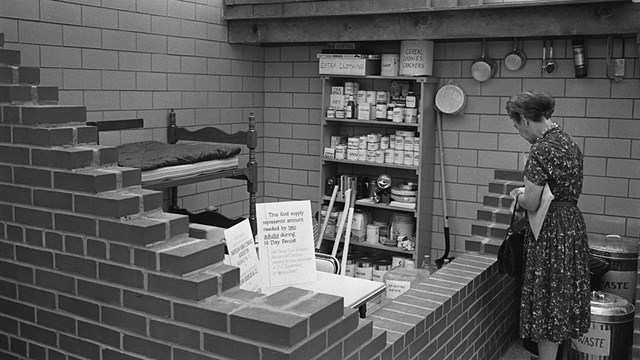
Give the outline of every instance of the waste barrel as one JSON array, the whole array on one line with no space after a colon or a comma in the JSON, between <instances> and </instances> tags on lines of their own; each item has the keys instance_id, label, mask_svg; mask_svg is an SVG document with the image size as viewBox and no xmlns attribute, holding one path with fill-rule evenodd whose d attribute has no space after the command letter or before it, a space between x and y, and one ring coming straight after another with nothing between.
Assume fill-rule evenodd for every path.
<instances>
[{"instance_id":1,"label":"waste barrel","mask_svg":"<svg viewBox=\"0 0 640 360\"><path fill-rule=\"evenodd\" d=\"M572 339L569 354L569 360L632 360L633 332L635 309L627 300L617 295L593 290L591 300L591 321L589 331L577 339Z\"/></svg>"},{"instance_id":2,"label":"waste barrel","mask_svg":"<svg viewBox=\"0 0 640 360\"><path fill-rule=\"evenodd\" d=\"M610 267L609 262L599 257L589 254L590 283L590 287L592 291L596 291L601 290L602 284L602 276L608 271Z\"/></svg>"},{"instance_id":3,"label":"waste barrel","mask_svg":"<svg viewBox=\"0 0 640 360\"><path fill-rule=\"evenodd\" d=\"M608 261L609 265L609 270L602 275L600 288L602 291L621 296L631 304L635 304L636 292L636 285L638 254L638 240L623 239L618 235L608 235L604 237L589 237L589 250L590 254Z\"/></svg>"}]
</instances>

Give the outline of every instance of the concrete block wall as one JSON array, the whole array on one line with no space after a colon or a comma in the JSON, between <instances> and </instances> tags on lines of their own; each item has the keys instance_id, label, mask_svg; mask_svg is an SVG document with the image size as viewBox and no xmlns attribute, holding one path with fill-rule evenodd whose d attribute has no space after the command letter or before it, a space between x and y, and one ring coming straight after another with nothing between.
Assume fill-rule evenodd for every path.
<instances>
[{"instance_id":1,"label":"concrete block wall","mask_svg":"<svg viewBox=\"0 0 640 360\"><path fill-rule=\"evenodd\" d=\"M494 78L482 83L471 79L470 66L481 53L481 41L436 42L434 53L434 76L458 83L466 92L466 104L462 115L443 115L443 140L448 213L454 254L464 253L466 243L472 235L472 228L497 169L522 170L529 144L516 133L504 109L507 99L516 92L537 88L548 92L557 99L554 120L577 140L585 155L584 186L579 205L585 215L589 232L596 234L617 234L638 240L640 232L640 172L640 99L640 70L634 38L626 38L626 75L622 81L612 81L606 77L606 38L587 39L588 78L580 79L574 78L573 59L570 40L554 40L554 52L557 68L552 74L541 74L542 39L524 39L521 46L529 60L521 70L511 71L505 68L502 59L513 48L513 39L487 41L487 55L497 60L498 69ZM265 199L318 199L319 173L320 155L323 144L319 143L322 112L320 108L321 94L316 55L323 46L291 46L265 48L264 173ZM436 166L434 180L433 256L441 256L444 245L440 168ZM398 52L400 46L367 44L376 53ZM440 164L437 152L435 163Z\"/></svg>"},{"instance_id":2,"label":"concrete block wall","mask_svg":"<svg viewBox=\"0 0 640 360\"><path fill-rule=\"evenodd\" d=\"M100 144L117 145L127 142L146 140L166 141L167 114L170 108L175 108L179 126L216 125L230 132L246 130L249 112L253 111L258 119L262 118L263 56L262 48L227 44L227 29L222 19L223 7L222 0L142 0L137 1L9 0L0 2L0 32L5 34L5 49L21 51L22 72L28 72L30 67L40 67L40 83L59 87L59 104L86 106L89 121L144 118L144 129L100 133ZM180 187L179 205L194 212L213 205L232 218L248 214L249 204L244 181L226 179ZM242 164L248 159L240 158ZM262 124L258 123L259 134Z\"/></svg>"}]
</instances>

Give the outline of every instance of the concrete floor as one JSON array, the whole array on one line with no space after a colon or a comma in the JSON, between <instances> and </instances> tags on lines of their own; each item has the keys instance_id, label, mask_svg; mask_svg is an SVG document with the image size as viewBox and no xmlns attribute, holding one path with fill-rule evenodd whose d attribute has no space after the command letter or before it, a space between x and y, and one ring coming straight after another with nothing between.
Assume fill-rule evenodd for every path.
<instances>
[{"instance_id":1,"label":"concrete floor","mask_svg":"<svg viewBox=\"0 0 640 360\"><path fill-rule=\"evenodd\" d=\"M502 360L528 360L537 359L537 356L525 349L522 344L522 340L518 338L513 342L511 346L507 352L502 358Z\"/></svg>"}]
</instances>

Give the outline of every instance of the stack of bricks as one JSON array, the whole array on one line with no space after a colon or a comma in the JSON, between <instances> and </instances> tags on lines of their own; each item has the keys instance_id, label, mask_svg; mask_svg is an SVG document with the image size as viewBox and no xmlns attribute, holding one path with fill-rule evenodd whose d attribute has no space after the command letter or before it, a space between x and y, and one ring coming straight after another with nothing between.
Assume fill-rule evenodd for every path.
<instances>
[{"instance_id":1,"label":"stack of bricks","mask_svg":"<svg viewBox=\"0 0 640 360\"><path fill-rule=\"evenodd\" d=\"M370 358L381 352L385 344L385 332L373 333L372 321L360 319L356 310L344 308L343 298L290 288L268 296L240 290L238 268L223 264L224 246L223 241L190 238L187 216L165 213L162 209L162 193L141 188L140 169L119 167L117 148L98 145L97 128L86 125L86 109L82 106L57 106L57 88L39 85L39 69L20 66L20 52L0 47L0 359L167 359L301 359Z\"/></svg>"},{"instance_id":2,"label":"stack of bricks","mask_svg":"<svg viewBox=\"0 0 640 360\"><path fill-rule=\"evenodd\" d=\"M477 222L471 225L471 232L472 236L465 241L465 250L471 252L491 254L497 255L500 246L506 237L511 220L511 213L510 208L513 202L513 197L509 195L513 189L524 186L524 179L522 171L518 170L511 170L502 169L494 171L494 180L488 184L488 194L483 197L483 207L477 210Z\"/></svg>"}]
</instances>

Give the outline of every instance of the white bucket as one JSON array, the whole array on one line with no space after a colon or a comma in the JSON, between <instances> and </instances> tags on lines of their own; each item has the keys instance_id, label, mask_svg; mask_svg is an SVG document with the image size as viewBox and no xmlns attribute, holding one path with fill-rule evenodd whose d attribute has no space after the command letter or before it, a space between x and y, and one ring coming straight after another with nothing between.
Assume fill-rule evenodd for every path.
<instances>
[{"instance_id":1,"label":"white bucket","mask_svg":"<svg viewBox=\"0 0 640 360\"><path fill-rule=\"evenodd\" d=\"M425 40L403 40L401 44L399 75L404 76L431 76L433 71L433 60L434 42Z\"/></svg>"},{"instance_id":2,"label":"white bucket","mask_svg":"<svg viewBox=\"0 0 640 360\"><path fill-rule=\"evenodd\" d=\"M381 54L381 76L398 76L399 72L399 64L400 54Z\"/></svg>"}]
</instances>

